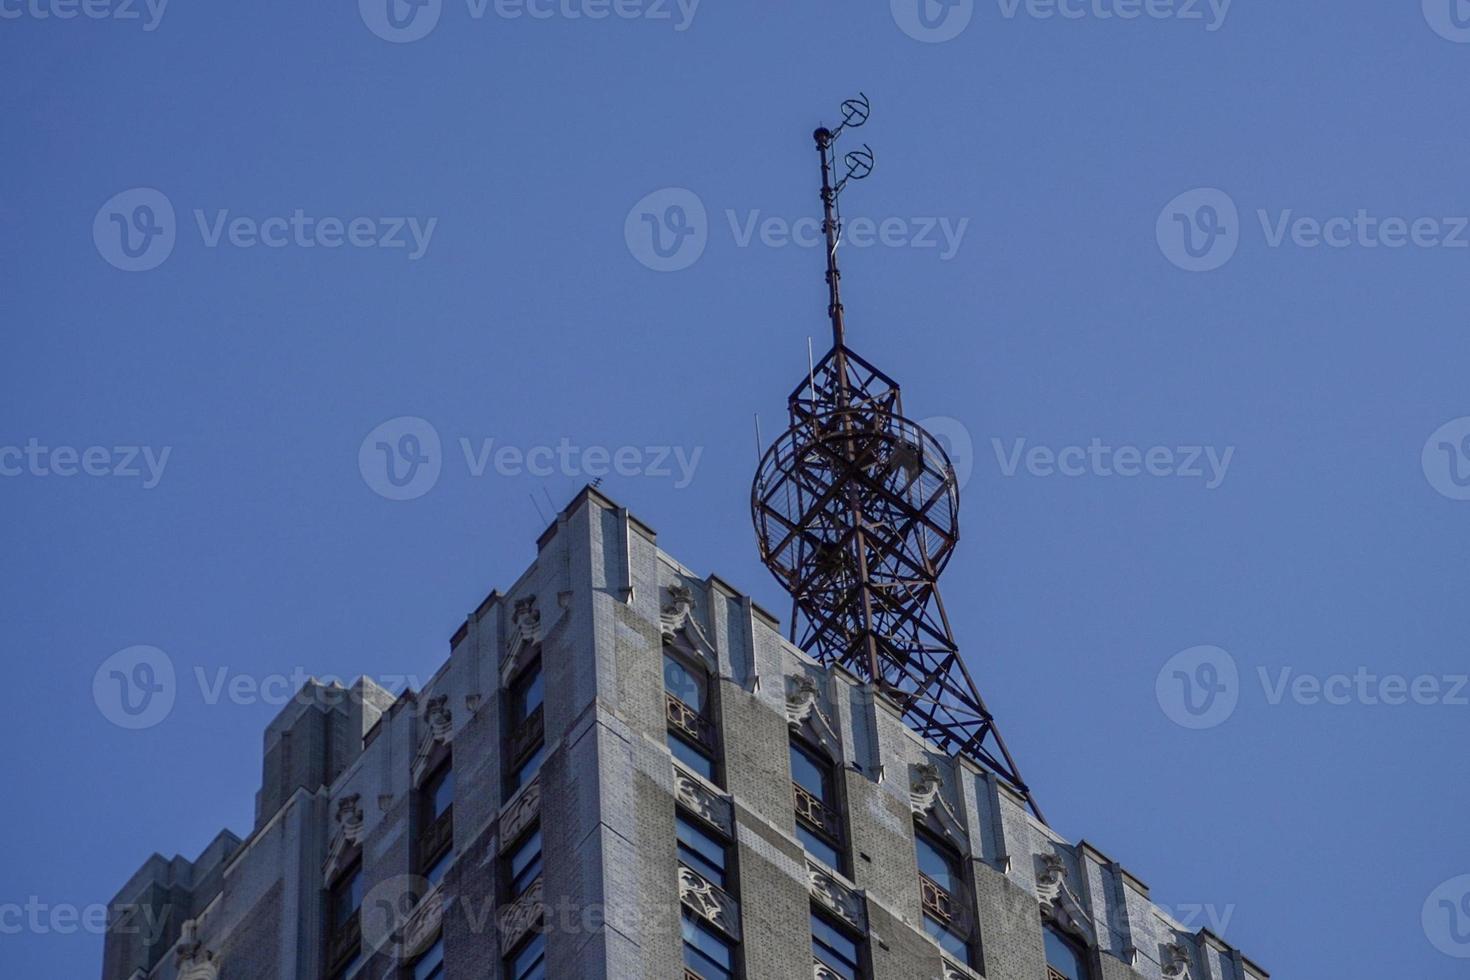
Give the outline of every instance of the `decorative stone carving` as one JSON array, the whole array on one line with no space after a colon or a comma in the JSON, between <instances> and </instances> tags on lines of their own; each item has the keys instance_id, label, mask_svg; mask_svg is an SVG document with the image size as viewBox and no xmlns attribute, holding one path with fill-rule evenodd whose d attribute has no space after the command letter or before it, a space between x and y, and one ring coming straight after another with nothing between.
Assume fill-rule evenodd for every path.
<instances>
[{"instance_id":1,"label":"decorative stone carving","mask_svg":"<svg viewBox=\"0 0 1470 980\"><path fill-rule=\"evenodd\" d=\"M741 939L739 909L735 901L725 892L682 863L679 867L680 900L706 920L737 941Z\"/></svg>"},{"instance_id":2,"label":"decorative stone carving","mask_svg":"<svg viewBox=\"0 0 1470 980\"><path fill-rule=\"evenodd\" d=\"M418 902L404 923L401 931L400 950L401 959L406 962L415 959L428 949L440 933L443 921L445 902L441 888L436 883Z\"/></svg>"},{"instance_id":3,"label":"decorative stone carving","mask_svg":"<svg viewBox=\"0 0 1470 980\"><path fill-rule=\"evenodd\" d=\"M788 678L786 697L786 710L789 727L799 731L805 731L814 737L836 757L841 756L841 744L831 721L822 709L817 683L805 673Z\"/></svg>"},{"instance_id":4,"label":"decorative stone carving","mask_svg":"<svg viewBox=\"0 0 1470 980\"><path fill-rule=\"evenodd\" d=\"M198 920L190 919L182 925L176 956L176 970L179 980L217 980L219 973L219 965L215 954L203 946L198 937Z\"/></svg>"},{"instance_id":5,"label":"decorative stone carving","mask_svg":"<svg viewBox=\"0 0 1470 980\"><path fill-rule=\"evenodd\" d=\"M1093 942L1093 926L1091 918L1083 907L1081 901L1068 884L1066 865L1061 856L1055 853L1038 855L1039 868L1037 882L1042 916L1085 940L1090 946Z\"/></svg>"},{"instance_id":6,"label":"decorative stone carving","mask_svg":"<svg viewBox=\"0 0 1470 980\"><path fill-rule=\"evenodd\" d=\"M347 859L361 842L365 827L364 814L360 807L360 794L351 794L338 799L334 820L335 828L328 846L328 854L324 867L324 878L329 885L348 863Z\"/></svg>"},{"instance_id":7,"label":"decorative stone carving","mask_svg":"<svg viewBox=\"0 0 1470 980\"><path fill-rule=\"evenodd\" d=\"M705 784L685 772L676 765L674 769L674 787L676 799L682 806L718 829L727 837L733 837L733 820L729 800L711 791Z\"/></svg>"},{"instance_id":8,"label":"decorative stone carving","mask_svg":"<svg viewBox=\"0 0 1470 980\"><path fill-rule=\"evenodd\" d=\"M522 665L522 658L527 651L535 648L542 641L541 614L534 594L515 601L511 617L508 643L501 670L503 684L508 684Z\"/></svg>"},{"instance_id":9,"label":"decorative stone carving","mask_svg":"<svg viewBox=\"0 0 1470 980\"><path fill-rule=\"evenodd\" d=\"M862 932L866 932L866 916L862 898L817 864L807 861L807 867L810 892L822 905Z\"/></svg>"},{"instance_id":10,"label":"decorative stone carving","mask_svg":"<svg viewBox=\"0 0 1470 980\"><path fill-rule=\"evenodd\" d=\"M512 846L522 834L540 814L542 794L539 777L529 784L511 801L511 805L500 818L499 835L499 849L502 853Z\"/></svg>"},{"instance_id":11,"label":"decorative stone carving","mask_svg":"<svg viewBox=\"0 0 1470 980\"><path fill-rule=\"evenodd\" d=\"M712 671L718 673L718 659L717 654L694 613L694 594L688 587L677 582L667 587L668 601L661 607L661 632L666 641L703 660Z\"/></svg>"},{"instance_id":12,"label":"decorative stone carving","mask_svg":"<svg viewBox=\"0 0 1470 980\"><path fill-rule=\"evenodd\" d=\"M942 794L943 778L941 770L937 764L925 763L915 767L910 793L910 802L913 813L922 822L933 821L950 837L962 840L966 838L965 830L957 815Z\"/></svg>"},{"instance_id":13,"label":"decorative stone carving","mask_svg":"<svg viewBox=\"0 0 1470 980\"><path fill-rule=\"evenodd\" d=\"M411 768L413 786L418 787L428 775L431 761L435 761L436 752L438 748L451 742L453 733L453 721L447 695L439 695L428 699L425 705L424 718L426 730L422 738Z\"/></svg>"},{"instance_id":14,"label":"decorative stone carving","mask_svg":"<svg viewBox=\"0 0 1470 980\"><path fill-rule=\"evenodd\" d=\"M544 891L544 878L538 878L521 897L511 904L501 909L498 915L497 924L502 937L501 949L514 949L530 929L537 925L544 911L543 899Z\"/></svg>"},{"instance_id":15,"label":"decorative stone carving","mask_svg":"<svg viewBox=\"0 0 1470 980\"><path fill-rule=\"evenodd\" d=\"M1190 980L1191 974L1191 958L1189 948L1178 942L1168 944L1164 947L1163 968L1163 976L1172 980Z\"/></svg>"},{"instance_id":16,"label":"decorative stone carving","mask_svg":"<svg viewBox=\"0 0 1470 980\"><path fill-rule=\"evenodd\" d=\"M694 604L693 592L684 585L676 583L667 587L668 601L663 607L661 613L661 624L664 635L671 636L684 629L689 622Z\"/></svg>"},{"instance_id":17,"label":"decorative stone carving","mask_svg":"<svg viewBox=\"0 0 1470 980\"><path fill-rule=\"evenodd\" d=\"M974 976L972 972L945 958L943 961L943 980L973 980Z\"/></svg>"},{"instance_id":18,"label":"decorative stone carving","mask_svg":"<svg viewBox=\"0 0 1470 980\"><path fill-rule=\"evenodd\" d=\"M843 978L838 974L819 960L814 960L814 972L813 976L814 980L843 980Z\"/></svg>"}]
</instances>

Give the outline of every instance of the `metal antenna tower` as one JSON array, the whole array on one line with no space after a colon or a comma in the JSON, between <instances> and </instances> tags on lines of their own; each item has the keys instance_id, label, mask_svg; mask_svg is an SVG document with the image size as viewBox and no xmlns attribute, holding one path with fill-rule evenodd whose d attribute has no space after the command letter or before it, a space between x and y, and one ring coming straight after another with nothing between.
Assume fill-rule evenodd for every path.
<instances>
[{"instance_id":1,"label":"metal antenna tower","mask_svg":"<svg viewBox=\"0 0 1470 980\"><path fill-rule=\"evenodd\" d=\"M814 135L821 162L828 307L833 346L788 398L789 428L769 448L759 465L752 492L753 518L763 560L793 599L790 639L824 663L843 666L897 704L910 726L946 751L963 753L982 763L1017 791L1040 819L1044 819L960 655L936 584L958 541L958 488L953 466L938 440L904 415L898 384L847 347L837 254L842 232L839 197L849 182L870 176L875 158L867 144L843 156L843 175L835 184L838 136L867 122L871 104L861 95L842 104L843 123L834 129L818 128Z\"/></svg>"}]
</instances>

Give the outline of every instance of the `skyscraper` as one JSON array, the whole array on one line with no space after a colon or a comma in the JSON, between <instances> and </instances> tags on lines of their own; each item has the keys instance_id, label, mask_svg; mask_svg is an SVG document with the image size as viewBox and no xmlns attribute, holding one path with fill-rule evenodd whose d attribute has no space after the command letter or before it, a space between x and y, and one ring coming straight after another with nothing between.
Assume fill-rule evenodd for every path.
<instances>
[{"instance_id":1,"label":"skyscraper","mask_svg":"<svg viewBox=\"0 0 1470 980\"><path fill-rule=\"evenodd\" d=\"M776 619L717 576L701 577L658 547L654 531L591 487L579 494L539 539L537 560L505 593L492 592L452 635L448 662L420 689L395 698L367 679L350 688L309 683L269 727L254 828L243 840L225 831L196 859L152 857L115 897L102 980L317 980L397 978L783 980L806 978L1049 980L1264 980L1266 974L1208 930L1188 930L1151 902L1147 886L1094 846L1062 840L1026 808L1024 797L973 758L945 752L906 723L900 705L840 667L825 667L783 637Z\"/></svg>"}]
</instances>

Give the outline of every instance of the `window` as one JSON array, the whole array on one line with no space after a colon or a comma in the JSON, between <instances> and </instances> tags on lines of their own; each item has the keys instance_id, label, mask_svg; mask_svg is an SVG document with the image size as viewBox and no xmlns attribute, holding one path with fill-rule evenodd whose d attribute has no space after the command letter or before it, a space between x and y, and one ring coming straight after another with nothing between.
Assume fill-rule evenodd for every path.
<instances>
[{"instance_id":1,"label":"window","mask_svg":"<svg viewBox=\"0 0 1470 980\"><path fill-rule=\"evenodd\" d=\"M688 769L711 781L715 780L715 768L713 760L681 737L670 731L666 737L672 756Z\"/></svg>"},{"instance_id":2,"label":"window","mask_svg":"<svg viewBox=\"0 0 1470 980\"><path fill-rule=\"evenodd\" d=\"M916 828L916 847L921 899L925 930L952 957L968 966L974 966L970 944L966 938L961 908L956 901L964 882L961 859L950 847L921 829Z\"/></svg>"},{"instance_id":3,"label":"window","mask_svg":"<svg viewBox=\"0 0 1470 980\"><path fill-rule=\"evenodd\" d=\"M432 947L414 962L412 976L414 980L438 980L445 976L443 961L444 957L443 938L437 939Z\"/></svg>"},{"instance_id":4,"label":"window","mask_svg":"<svg viewBox=\"0 0 1470 980\"><path fill-rule=\"evenodd\" d=\"M541 932L533 932L530 937L507 958L507 969L506 974L510 980L542 980L546 977L545 954L545 935Z\"/></svg>"},{"instance_id":5,"label":"window","mask_svg":"<svg viewBox=\"0 0 1470 980\"><path fill-rule=\"evenodd\" d=\"M360 860L332 883L329 895L329 911L331 927L335 930L340 930L358 913L363 897L363 877Z\"/></svg>"},{"instance_id":6,"label":"window","mask_svg":"<svg viewBox=\"0 0 1470 980\"><path fill-rule=\"evenodd\" d=\"M438 884L449 866L453 843L453 814L454 778L452 759L446 758L432 773L425 782L420 792L419 815L421 826L418 842L420 873L432 884Z\"/></svg>"},{"instance_id":7,"label":"window","mask_svg":"<svg viewBox=\"0 0 1470 980\"><path fill-rule=\"evenodd\" d=\"M734 950L729 942L689 912L685 910L681 919L683 937L684 965L705 980L731 980L734 976Z\"/></svg>"},{"instance_id":8,"label":"window","mask_svg":"<svg viewBox=\"0 0 1470 980\"><path fill-rule=\"evenodd\" d=\"M704 712L707 693L707 678L703 671L696 671L666 648L663 653L665 690L699 713Z\"/></svg>"},{"instance_id":9,"label":"window","mask_svg":"<svg viewBox=\"0 0 1470 980\"><path fill-rule=\"evenodd\" d=\"M454 774L452 766L447 763L439 768L426 784L425 791L430 805L428 815L431 820L436 820L448 813L454 798Z\"/></svg>"},{"instance_id":10,"label":"window","mask_svg":"<svg viewBox=\"0 0 1470 980\"><path fill-rule=\"evenodd\" d=\"M950 895L957 893L963 880L959 867L959 860L947 846L937 841L921 830L916 833L916 848L919 872Z\"/></svg>"},{"instance_id":11,"label":"window","mask_svg":"<svg viewBox=\"0 0 1470 980\"><path fill-rule=\"evenodd\" d=\"M704 670L689 663L666 647L663 651L667 733L667 742L672 755L685 767L713 782L716 774L714 730L709 718L708 676Z\"/></svg>"},{"instance_id":12,"label":"window","mask_svg":"<svg viewBox=\"0 0 1470 980\"><path fill-rule=\"evenodd\" d=\"M1079 946L1054 926L1047 924L1045 928L1045 948L1048 967L1048 980L1088 980L1088 973L1083 952Z\"/></svg>"},{"instance_id":13,"label":"window","mask_svg":"<svg viewBox=\"0 0 1470 980\"><path fill-rule=\"evenodd\" d=\"M509 871L508 880L508 897L512 901L518 898L531 886L543 870L541 829L538 827L526 837L514 850L507 861Z\"/></svg>"},{"instance_id":14,"label":"window","mask_svg":"<svg viewBox=\"0 0 1470 980\"><path fill-rule=\"evenodd\" d=\"M540 770L545 758L544 733L544 677L538 657L512 684L508 694L507 729L508 734L507 793L512 794L533 780Z\"/></svg>"},{"instance_id":15,"label":"window","mask_svg":"<svg viewBox=\"0 0 1470 980\"><path fill-rule=\"evenodd\" d=\"M860 944L843 930L831 923L821 915L813 912L811 916L813 955L830 970L846 980L858 980L862 977Z\"/></svg>"},{"instance_id":16,"label":"window","mask_svg":"<svg viewBox=\"0 0 1470 980\"><path fill-rule=\"evenodd\" d=\"M844 871L841 846L842 836L832 764L813 750L793 741L790 746L790 755L797 820L797 835L804 848L815 858L837 871Z\"/></svg>"},{"instance_id":17,"label":"window","mask_svg":"<svg viewBox=\"0 0 1470 980\"><path fill-rule=\"evenodd\" d=\"M544 705L544 677L539 657L517 680L512 689L512 715L518 721L525 721Z\"/></svg>"},{"instance_id":18,"label":"window","mask_svg":"<svg viewBox=\"0 0 1470 980\"><path fill-rule=\"evenodd\" d=\"M348 976L361 960L361 924L359 913L364 894L362 866L360 859L332 882L327 895L328 933L327 938L327 957L328 974L333 980Z\"/></svg>"},{"instance_id":19,"label":"window","mask_svg":"<svg viewBox=\"0 0 1470 980\"><path fill-rule=\"evenodd\" d=\"M681 814L676 817L679 860L713 884L723 889L727 887L727 847L724 841L719 839L699 826L692 820Z\"/></svg>"}]
</instances>

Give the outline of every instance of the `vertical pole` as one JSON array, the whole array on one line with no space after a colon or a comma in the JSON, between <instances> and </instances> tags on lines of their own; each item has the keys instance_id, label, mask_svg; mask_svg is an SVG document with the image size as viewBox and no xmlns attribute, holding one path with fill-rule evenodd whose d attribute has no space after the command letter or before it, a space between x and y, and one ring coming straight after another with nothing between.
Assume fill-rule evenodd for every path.
<instances>
[{"instance_id":1,"label":"vertical pole","mask_svg":"<svg viewBox=\"0 0 1470 980\"><path fill-rule=\"evenodd\" d=\"M829 313L833 334L833 366L836 383L835 397L837 414L843 434L843 463L846 471L838 477L846 483L845 492L852 529L852 545L860 604L862 653L868 681L877 689L882 689L884 679L874 614L874 600L868 558L866 519L857 481L852 473L859 465L857 454L855 423L850 407L851 394L845 345L844 313L840 295L840 272L837 259L840 229L836 216L836 191L832 183L833 157L833 133L824 127L816 130L814 135L820 157L822 180L821 196L824 216L823 226L827 251L826 279L829 293Z\"/></svg>"}]
</instances>

